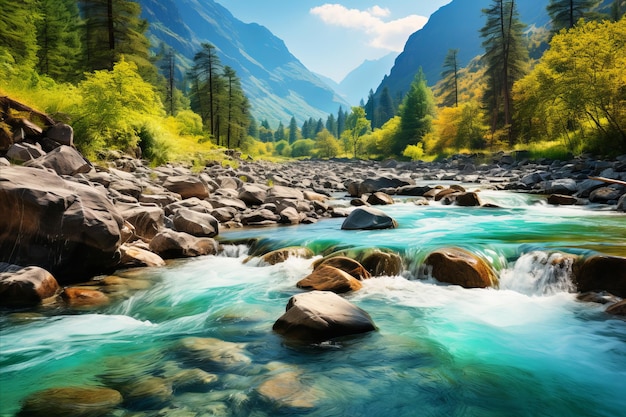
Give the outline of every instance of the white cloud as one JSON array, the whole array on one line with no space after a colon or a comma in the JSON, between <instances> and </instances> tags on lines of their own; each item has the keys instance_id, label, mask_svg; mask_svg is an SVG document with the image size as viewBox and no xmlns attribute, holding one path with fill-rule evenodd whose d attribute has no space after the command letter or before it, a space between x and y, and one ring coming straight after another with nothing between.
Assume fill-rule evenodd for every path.
<instances>
[{"instance_id":1,"label":"white cloud","mask_svg":"<svg viewBox=\"0 0 626 417\"><path fill-rule=\"evenodd\" d=\"M403 49L405 43L410 35L424 26L429 18L417 15L410 15L403 18L386 22L381 18L388 17L391 13L389 9L378 6L374 6L366 10L349 9L340 4L326 4L311 9L310 13L317 16L326 24L361 31L369 36L369 46L399 52Z\"/></svg>"}]
</instances>

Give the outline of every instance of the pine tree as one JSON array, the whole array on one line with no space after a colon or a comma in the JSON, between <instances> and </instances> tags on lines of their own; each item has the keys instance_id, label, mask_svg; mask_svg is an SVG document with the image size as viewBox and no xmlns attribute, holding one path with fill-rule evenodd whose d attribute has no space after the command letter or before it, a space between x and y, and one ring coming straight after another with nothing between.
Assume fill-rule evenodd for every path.
<instances>
[{"instance_id":1,"label":"pine tree","mask_svg":"<svg viewBox=\"0 0 626 417\"><path fill-rule=\"evenodd\" d=\"M597 2L596 0L550 0L550 1L547 7L548 14L550 15L553 32L558 32L562 29L571 29L577 23L579 19L583 18Z\"/></svg>"},{"instance_id":2,"label":"pine tree","mask_svg":"<svg viewBox=\"0 0 626 417\"><path fill-rule=\"evenodd\" d=\"M284 126L282 122L279 122L279 124L275 132L274 133L274 141L279 142L277 141L284 140L286 137L285 130Z\"/></svg>"},{"instance_id":3,"label":"pine tree","mask_svg":"<svg viewBox=\"0 0 626 417\"><path fill-rule=\"evenodd\" d=\"M483 99L491 118L491 130L493 134L499 129L504 129L504 135L511 144L514 138L512 127L512 88L515 81L523 76L525 67L528 60L528 51L523 42L523 34L524 26L519 20L515 0L493 0L492 7L482 10L486 17L486 24L480 31L485 51L482 59L486 67L487 87Z\"/></svg>"},{"instance_id":4,"label":"pine tree","mask_svg":"<svg viewBox=\"0 0 626 417\"><path fill-rule=\"evenodd\" d=\"M379 103L377 111L377 122L375 127L380 127L389 120L395 115L395 108L393 100L390 95L388 87L385 86L382 91L380 95Z\"/></svg>"},{"instance_id":5,"label":"pine tree","mask_svg":"<svg viewBox=\"0 0 626 417\"><path fill-rule=\"evenodd\" d=\"M435 115L435 111L434 98L431 90L428 86L423 72L421 66L401 106L399 113L401 117L400 128L392 145L392 154L400 156L408 145L414 145L421 141L426 134L432 130L432 121Z\"/></svg>"},{"instance_id":6,"label":"pine tree","mask_svg":"<svg viewBox=\"0 0 626 417\"><path fill-rule=\"evenodd\" d=\"M370 119L370 124L372 129L377 126L376 115L376 105L374 93L372 89L370 89L368 95L368 100L364 107L366 116L369 121Z\"/></svg>"},{"instance_id":7,"label":"pine tree","mask_svg":"<svg viewBox=\"0 0 626 417\"><path fill-rule=\"evenodd\" d=\"M346 118L347 116L346 112L343 110L341 106L340 106L338 111L337 122L337 137L340 137L343 133L345 129Z\"/></svg>"},{"instance_id":8,"label":"pine tree","mask_svg":"<svg viewBox=\"0 0 626 417\"><path fill-rule=\"evenodd\" d=\"M327 130L328 130L330 134L336 137L337 135L337 122L335 116L331 112L328 117L325 126Z\"/></svg>"},{"instance_id":9,"label":"pine tree","mask_svg":"<svg viewBox=\"0 0 626 417\"><path fill-rule=\"evenodd\" d=\"M40 0L38 4L41 18L37 26L37 39L39 47L37 55L38 59L37 68L40 73L48 75L59 81L74 81L80 73L79 61L82 55L79 29L81 24L78 6L74 0Z\"/></svg>"},{"instance_id":10,"label":"pine tree","mask_svg":"<svg viewBox=\"0 0 626 417\"><path fill-rule=\"evenodd\" d=\"M289 144L293 144L298 138L298 128L297 123L295 117L292 116L289 126L289 139L288 137Z\"/></svg>"},{"instance_id":11,"label":"pine tree","mask_svg":"<svg viewBox=\"0 0 626 417\"><path fill-rule=\"evenodd\" d=\"M226 147L230 149L232 144L239 141L243 137L249 123L248 110L249 105L245 97L244 93L241 87L241 83L234 69L228 66L224 66L223 77L226 83L225 96L226 102L224 106L226 115Z\"/></svg>"},{"instance_id":12,"label":"pine tree","mask_svg":"<svg viewBox=\"0 0 626 417\"><path fill-rule=\"evenodd\" d=\"M324 124L323 120L320 118L317 122L314 131L314 137L317 137L317 134L321 132L324 128L325 127Z\"/></svg>"},{"instance_id":13,"label":"pine tree","mask_svg":"<svg viewBox=\"0 0 626 417\"><path fill-rule=\"evenodd\" d=\"M112 69L114 64L124 56L126 60L134 62L137 66L143 78L153 82L156 75L156 71L150 59L149 49L150 45L145 35L148 28L148 22L140 18L141 12L141 7L138 2L127 0L79 0L84 21L83 34L83 44L86 49L86 67L88 71L104 69Z\"/></svg>"},{"instance_id":14,"label":"pine tree","mask_svg":"<svg viewBox=\"0 0 626 417\"><path fill-rule=\"evenodd\" d=\"M458 107L459 77L459 69L458 58L457 60L459 49L450 49L445 57L443 65L443 70L441 74L443 96L442 105L448 107Z\"/></svg>"},{"instance_id":15,"label":"pine tree","mask_svg":"<svg viewBox=\"0 0 626 417\"><path fill-rule=\"evenodd\" d=\"M17 64L29 66L34 66L37 60L37 53L38 47L36 35L37 31L36 29L40 16L37 9L35 0L25 0L16 2L11 0L0 0L0 43L0 50L5 50L10 54Z\"/></svg>"},{"instance_id":16,"label":"pine tree","mask_svg":"<svg viewBox=\"0 0 626 417\"><path fill-rule=\"evenodd\" d=\"M217 55L215 46L208 43L203 43L202 48L194 57L194 64L190 74L193 85L191 97L192 109L198 113L202 117L210 135L215 137L219 136L217 118L219 104L218 101L218 94L220 83L220 76L221 63Z\"/></svg>"}]
</instances>

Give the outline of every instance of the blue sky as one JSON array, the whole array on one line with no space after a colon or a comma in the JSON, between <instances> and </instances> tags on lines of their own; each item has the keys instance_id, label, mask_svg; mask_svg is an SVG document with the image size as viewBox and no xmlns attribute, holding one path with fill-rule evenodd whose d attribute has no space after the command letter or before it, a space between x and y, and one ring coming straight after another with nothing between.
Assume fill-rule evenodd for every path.
<instances>
[{"instance_id":1,"label":"blue sky","mask_svg":"<svg viewBox=\"0 0 626 417\"><path fill-rule=\"evenodd\" d=\"M255 22L263 25L284 41L291 52L306 66L313 71L339 81L365 60L377 59L391 52L401 52L409 35L418 30L426 23L428 16L452 0L341 0L336 2L319 0L216 0L231 11L235 17L245 22Z\"/></svg>"}]
</instances>

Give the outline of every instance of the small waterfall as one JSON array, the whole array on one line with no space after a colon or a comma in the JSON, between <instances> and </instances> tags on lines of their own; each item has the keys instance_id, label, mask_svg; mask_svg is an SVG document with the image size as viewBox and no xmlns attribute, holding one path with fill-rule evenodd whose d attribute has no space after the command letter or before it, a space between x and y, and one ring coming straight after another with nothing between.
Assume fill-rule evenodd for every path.
<instances>
[{"instance_id":1,"label":"small waterfall","mask_svg":"<svg viewBox=\"0 0 626 417\"><path fill-rule=\"evenodd\" d=\"M502 272L500 282L500 288L514 291L529 295L552 295L562 292L575 292L576 288L571 279L572 275L572 268L574 261L574 257L563 253L550 253L538 251L534 251L523 255L516 262L512 269L508 269Z\"/></svg>"},{"instance_id":2,"label":"small waterfall","mask_svg":"<svg viewBox=\"0 0 626 417\"><path fill-rule=\"evenodd\" d=\"M242 257L248 255L249 249L248 245L238 244L228 244L223 246L220 255L231 258L237 258Z\"/></svg>"}]
</instances>

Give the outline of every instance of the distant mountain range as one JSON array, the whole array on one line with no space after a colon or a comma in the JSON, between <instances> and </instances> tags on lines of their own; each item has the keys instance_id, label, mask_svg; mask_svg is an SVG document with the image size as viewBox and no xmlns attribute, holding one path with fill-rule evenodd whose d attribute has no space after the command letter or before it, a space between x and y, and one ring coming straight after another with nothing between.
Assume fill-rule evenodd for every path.
<instances>
[{"instance_id":1,"label":"distant mountain range","mask_svg":"<svg viewBox=\"0 0 626 417\"><path fill-rule=\"evenodd\" d=\"M398 54L396 53L390 53L376 60L367 60L353 70L339 83L329 78L319 75L317 75L353 106L359 105L362 99L367 102L368 95L370 90L374 90L380 82L390 71Z\"/></svg>"},{"instance_id":2,"label":"distant mountain range","mask_svg":"<svg viewBox=\"0 0 626 417\"><path fill-rule=\"evenodd\" d=\"M439 79L445 57L450 49L458 49L458 57L461 68L465 66L474 58L484 53L479 32L486 22L481 10L487 8L492 4L492 0L455 0L433 13L425 26L420 30L412 34L405 45L404 50L397 58L389 76L384 78L376 90L375 98L378 98L384 88L388 87L392 97L402 96L407 91L419 68L422 68L429 84L434 85ZM542 27L549 23L549 17L546 10L549 0L516 1L521 21L529 26Z\"/></svg>"},{"instance_id":3,"label":"distant mountain range","mask_svg":"<svg viewBox=\"0 0 626 417\"><path fill-rule=\"evenodd\" d=\"M225 8L212 0L138 0L142 7L142 15L150 24L149 38L156 49L162 44L168 45L176 51L179 67L188 68L203 42L209 42L215 46L222 64L234 68L241 80L243 88L251 103L253 116L260 121L266 119L275 128L280 120L287 124L293 115L300 123L312 117L325 119L330 113L336 113L341 105L346 110L351 104L317 76L311 72L295 57L291 54L283 42L263 26L253 23L247 24L237 19Z\"/></svg>"}]
</instances>

